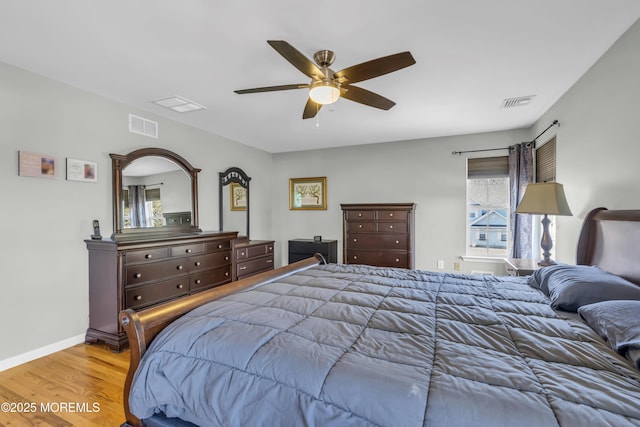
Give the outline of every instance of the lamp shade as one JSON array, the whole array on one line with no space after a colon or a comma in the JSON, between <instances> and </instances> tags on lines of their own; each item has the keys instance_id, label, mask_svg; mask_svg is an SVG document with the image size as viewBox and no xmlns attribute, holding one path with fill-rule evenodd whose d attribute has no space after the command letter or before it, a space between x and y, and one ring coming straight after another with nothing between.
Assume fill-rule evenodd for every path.
<instances>
[{"instance_id":1,"label":"lamp shade","mask_svg":"<svg viewBox=\"0 0 640 427\"><path fill-rule=\"evenodd\" d=\"M563 185L558 183L552 182L548 183L529 183L526 188L525 193L520 203L515 211L516 213L539 214L558 215L571 216L572 214L566 200Z\"/></svg>"}]
</instances>

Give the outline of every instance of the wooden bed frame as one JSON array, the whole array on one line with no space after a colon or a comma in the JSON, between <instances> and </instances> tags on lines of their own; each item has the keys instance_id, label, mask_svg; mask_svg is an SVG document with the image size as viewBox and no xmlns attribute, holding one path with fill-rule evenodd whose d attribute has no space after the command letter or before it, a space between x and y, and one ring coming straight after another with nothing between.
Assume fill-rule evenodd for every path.
<instances>
[{"instance_id":1,"label":"wooden bed frame","mask_svg":"<svg viewBox=\"0 0 640 427\"><path fill-rule=\"evenodd\" d=\"M126 421L122 426L140 427L143 423L129 411L128 399L133 377L149 344L159 332L177 318L199 306L233 293L253 288L308 269L326 262L319 253L314 257L228 284L188 297L140 311L125 310L120 313L119 318L128 336L130 348L130 364L124 387L124 409ZM590 265L597 265L605 270L623 277L635 283L640 284L640 220L640 210L608 210L604 208L598 208L591 211L584 220L577 247L577 264Z\"/></svg>"},{"instance_id":2,"label":"wooden bed frame","mask_svg":"<svg viewBox=\"0 0 640 427\"><path fill-rule=\"evenodd\" d=\"M133 377L139 365L141 359L153 338L163 329L179 317L196 308L206 303L240 291L247 290L311 268L318 265L326 263L322 255L317 254L312 257L274 270L265 272L234 282L211 289L194 295L139 311L129 309L121 311L119 315L120 322L128 335L130 350L130 364L124 387L124 410L127 421L121 426L142 427L142 422L130 412L128 400Z\"/></svg>"}]
</instances>

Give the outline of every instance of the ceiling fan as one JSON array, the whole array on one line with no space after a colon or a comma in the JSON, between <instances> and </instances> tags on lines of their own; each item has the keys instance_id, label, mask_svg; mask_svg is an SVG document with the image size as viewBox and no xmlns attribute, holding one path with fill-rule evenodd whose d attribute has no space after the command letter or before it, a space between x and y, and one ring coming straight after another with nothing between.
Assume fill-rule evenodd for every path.
<instances>
[{"instance_id":1,"label":"ceiling fan","mask_svg":"<svg viewBox=\"0 0 640 427\"><path fill-rule=\"evenodd\" d=\"M311 79L310 83L282 85L239 90L234 90L236 94L241 94L298 89L309 89L309 96L303 112L303 119L311 118L315 116L323 105L334 103L341 97L359 103L384 110L388 110L394 106L395 102L375 93L352 84L370 79L399 70L412 65L416 62L410 52L403 52L379 58L355 65L335 72L329 68L335 60L335 53L329 50L320 50L314 54L314 63L287 42L280 40L270 40L266 42L295 67Z\"/></svg>"}]
</instances>

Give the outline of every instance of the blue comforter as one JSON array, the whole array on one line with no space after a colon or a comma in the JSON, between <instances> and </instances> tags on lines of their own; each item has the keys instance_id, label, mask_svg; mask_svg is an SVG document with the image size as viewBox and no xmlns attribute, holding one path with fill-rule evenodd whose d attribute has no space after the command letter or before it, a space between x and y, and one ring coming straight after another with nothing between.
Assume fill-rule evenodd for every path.
<instances>
[{"instance_id":1,"label":"blue comforter","mask_svg":"<svg viewBox=\"0 0 640 427\"><path fill-rule=\"evenodd\" d=\"M640 373L576 318L553 311L546 296L526 284L526 279L442 274L430 272L336 264L317 267L247 292L235 294L205 305L175 321L154 340L134 378L129 401L132 413L143 419L159 412L204 426L537 426L640 425Z\"/></svg>"}]
</instances>

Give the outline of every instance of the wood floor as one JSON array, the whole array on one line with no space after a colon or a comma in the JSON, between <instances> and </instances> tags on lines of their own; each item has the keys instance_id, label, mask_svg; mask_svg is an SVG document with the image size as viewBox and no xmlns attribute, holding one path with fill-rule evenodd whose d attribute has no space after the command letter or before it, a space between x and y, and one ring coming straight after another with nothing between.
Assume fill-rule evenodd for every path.
<instances>
[{"instance_id":1,"label":"wood floor","mask_svg":"<svg viewBox=\"0 0 640 427\"><path fill-rule=\"evenodd\" d=\"M70 348L2 372L0 372L0 426L118 426L125 420L122 405L122 390L129 363L129 352L113 353L108 348L97 345L80 344Z\"/></svg>"}]
</instances>

